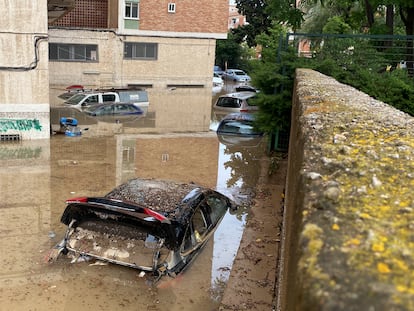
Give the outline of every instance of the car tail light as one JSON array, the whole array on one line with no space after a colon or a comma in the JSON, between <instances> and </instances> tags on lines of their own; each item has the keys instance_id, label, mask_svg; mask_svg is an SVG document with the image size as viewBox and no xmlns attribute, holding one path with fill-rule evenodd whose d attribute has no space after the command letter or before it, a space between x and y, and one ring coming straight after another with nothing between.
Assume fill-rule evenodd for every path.
<instances>
[{"instance_id":1,"label":"car tail light","mask_svg":"<svg viewBox=\"0 0 414 311\"><path fill-rule=\"evenodd\" d=\"M248 112L248 110L246 109L241 109L240 112Z\"/></svg>"},{"instance_id":2,"label":"car tail light","mask_svg":"<svg viewBox=\"0 0 414 311\"><path fill-rule=\"evenodd\" d=\"M145 214L153 217L159 221L164 222L162 221L166 221L169 219L167 218L163 215L152 210L147 208L144 208L144 212Z\"/></svg>"},{"instance_id":3,"label":"car tail light","mask_svg":"<svg viewBox=\"0 0 414 311\"><path fill-rule=\"evenodd\" d=\"M84 203L88 202L88 198L86 197L79 197L77 198L73 198L66 200L65 204L78 203Z\"/></svg>"}]
</instances>

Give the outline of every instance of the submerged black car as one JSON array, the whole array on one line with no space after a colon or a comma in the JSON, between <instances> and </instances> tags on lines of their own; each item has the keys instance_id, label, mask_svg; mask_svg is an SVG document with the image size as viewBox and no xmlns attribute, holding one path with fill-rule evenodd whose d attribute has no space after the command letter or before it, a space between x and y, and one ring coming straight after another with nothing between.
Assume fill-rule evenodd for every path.
<instances>
[{"instance_id":1,"label":"submerged black car","mask_svg":"<svg viewBox=\"0 0 414 311\"><path fill-rule=\"evenodd\" d=\"M119 186L103 197L85 197L68 200L66 208L62 215L61 220L68 228L64 238L56 248L56 255L71 253L80 256L88 256L97 259L138 269L146 272L150 272L157 277L164 275L174 276L185 268L201 250L213 233L229 208L235 208L231 200L218 192L191 183L187 184L163 180L143 179L134 179Z\"/></svg>"}]
</instances>

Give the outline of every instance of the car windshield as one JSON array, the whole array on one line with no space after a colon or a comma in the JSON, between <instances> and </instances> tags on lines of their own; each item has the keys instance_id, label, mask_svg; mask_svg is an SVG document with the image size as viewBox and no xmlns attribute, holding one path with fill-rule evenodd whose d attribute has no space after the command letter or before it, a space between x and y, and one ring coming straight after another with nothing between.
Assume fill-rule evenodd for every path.
<instances>
[{"instance_id":1,"label":"car windshield","mask_svg":"<svg viewBox=\"0 0 414 311\"><path fill-rule=\"evenodd\" d=\"M221 97L218 101L217 106L231 108L239 108L240 106L240 100L236 98L230 97Z\"/></svg>"},{"instance_id":2,"label":"car windshield","mask_svg":"<svg viewBox=\"0 0 414 311\"><path fill-rule=\"evenodd\" d=\"M66 102L68 104L74 105L78 104L81 100L85 98L87 96L84 94L76 94L69 98Z\"/></svg>"}]
</instances>

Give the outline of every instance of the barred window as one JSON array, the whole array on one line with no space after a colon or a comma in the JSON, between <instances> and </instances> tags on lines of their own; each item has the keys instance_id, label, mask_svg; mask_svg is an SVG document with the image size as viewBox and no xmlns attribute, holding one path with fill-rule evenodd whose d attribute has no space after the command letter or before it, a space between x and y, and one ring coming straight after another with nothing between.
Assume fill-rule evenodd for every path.
<instances>
[{"instance_id":1,"label":"barred window","mask_svg":"<svg viewBox=\"0 0 414 311\"><path fill-rule=\"evenodd\" d=\"M59 43L49 43L49 60L68 61L91 62L98 61L98 45L73 44Z\"/></svg>"},{"instance_id":2,"label":"barred window","mask_svg":"<svg viewBox=\"0 0 414 311\"><path fill-rule=\"evenodd\" d=\"M157 58L158 46L156 43L139 43L125 42L124 49L124 58L127 59L131 59L152 60L156 60Z\"/></svg>"},{"instance_id":3,"label":"barred window","mask_svg":"<svg viewBox=\"0 0 414 311\"><path fill-rule=\"evenodd\" d=\"M139 17L139 3L132 1L126 1L125 4L125 18L132 19L138 19Z\"/></svg>"}]
</instances>

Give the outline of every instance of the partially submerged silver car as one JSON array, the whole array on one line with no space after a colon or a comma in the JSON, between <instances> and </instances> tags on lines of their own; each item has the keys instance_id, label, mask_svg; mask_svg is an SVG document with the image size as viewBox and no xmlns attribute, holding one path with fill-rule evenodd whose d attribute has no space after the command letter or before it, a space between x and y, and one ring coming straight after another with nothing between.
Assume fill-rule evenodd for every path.
<instances>
[{"instance_id":1,"label":"partially submerged silver car","mask_svg":"<svg viewBox=\"0 0 414 311\"><path fill-rule=\"evenodd\" d=\"M151 272L156 278L165 275L174 276L185 268L199 252L214 232L218 225L229 208L235 208L233 202L225 196L213 190L198 186L192 183L186 184L162 180L144 179L134 179L119 186L103 197L88 197L72 199L67 201L67 206L61 218L62 222L68 226L64 239L55 247L55 258L60 254L74 254L78 256L87 256L97 259L138 269L147 272Z\"/></svg>"}]
</instances>

